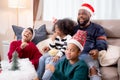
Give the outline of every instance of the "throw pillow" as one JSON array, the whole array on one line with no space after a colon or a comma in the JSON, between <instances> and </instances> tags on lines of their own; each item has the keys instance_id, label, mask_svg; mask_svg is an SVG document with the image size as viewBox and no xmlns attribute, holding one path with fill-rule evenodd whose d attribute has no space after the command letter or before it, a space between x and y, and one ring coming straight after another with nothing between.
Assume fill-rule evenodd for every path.
<instances>
[{"instance_id":1,"label":"throw pillow","mask_svg":"<svg viewBox=\"0 0 120 80\"><path fill-rule=\"evenodd\" d=\"M47 38L47 34L46 25L44 24L45 25L41 25L38 29L34 29L35 32L35 36L33 40L31 41L36 44L37 44L41 41ZM16 36L17 36L17 40L21 40L22 38L21 34L24 29L24 28L19 26L13 25L12 26L13 30Z\"/></svg>"},{"instance_id":2,"label":"throw pillow","mask_svg":"<svg viewBox=\"0 0 120 80\"><path fill-rule=\"evenodd\" d=\"M17 40L21 40L22 38L21 34L24 29L24 28L19 26L13 25L12 24L12 28L17 38Z\"/></svg>"},{"instance_id":3,"label":"throw pillow","mask_svg":"<svg viewBox=\"0 0 120 80\"><path fill-rule=\"evenodd\" d=\"M111 45L108 45L108 47L107 51L105 50L100 51L99 53L99 57L98 58L101 66L108 66L116 64L120 56L120 47Z\"/></svg>"}]
</instances>

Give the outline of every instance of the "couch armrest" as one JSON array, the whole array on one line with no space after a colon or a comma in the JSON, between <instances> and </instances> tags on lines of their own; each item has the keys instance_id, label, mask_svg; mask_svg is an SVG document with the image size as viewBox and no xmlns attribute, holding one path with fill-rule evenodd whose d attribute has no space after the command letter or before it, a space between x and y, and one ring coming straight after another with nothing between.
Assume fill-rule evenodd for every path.
<instances>
[{"instance_id":1,"label":"couch armrest","mask_svg":"<svg viewBox=\"0 0 120 80\"><path fill-rule=\"evenodd\" d=\"M120 80L120 57L118 60L118 68L119 80Z\"/></svg>"},{"instance_id":2,"label":"couch armrest","mask_svg":"<svg viewBox=\"0 0 120 80\"><path fill-rule=\"evenodd\" d=\"M50 39L51 38L48 38L40 42L36 45L41 53L44 54L42 50L43 48L44 47L49 45Z\"/></svg>"}]
</instances>

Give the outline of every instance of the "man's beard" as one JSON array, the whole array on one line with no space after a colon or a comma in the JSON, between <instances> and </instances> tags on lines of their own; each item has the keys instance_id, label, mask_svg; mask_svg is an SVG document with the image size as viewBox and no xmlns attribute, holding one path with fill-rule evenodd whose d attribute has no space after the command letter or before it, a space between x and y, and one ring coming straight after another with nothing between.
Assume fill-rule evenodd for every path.
<instances>
[{"instance_id":1,"label":"man's beard","mask_svg":"<svg viewBox=\"0 0 120 80\"><path fill-rule=\"evenodd\" d=\"M78 19L77 21L80 26L86 26L86 25L89 21L89 19L86 20L82 23L78 22L80 21Z\"/></svg>"}]
</instances>

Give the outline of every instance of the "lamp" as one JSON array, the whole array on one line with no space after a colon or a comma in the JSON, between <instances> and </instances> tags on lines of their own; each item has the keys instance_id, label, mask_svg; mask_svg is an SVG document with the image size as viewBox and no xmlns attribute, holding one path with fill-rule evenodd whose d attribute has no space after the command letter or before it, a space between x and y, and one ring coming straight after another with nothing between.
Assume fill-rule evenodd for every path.
<instances>
[{"instance_id":1,"label":"lamp","mask_svg":"<svg viewBox=\"0 0 120 80\"><path fill-rule=\"evenodd\" d=\"M25 8L26 6L26 0L8 0L8 7L11 8L15 8L17 13L17 26L19 22L19 8Z\"/></svg>"}]
</instances>

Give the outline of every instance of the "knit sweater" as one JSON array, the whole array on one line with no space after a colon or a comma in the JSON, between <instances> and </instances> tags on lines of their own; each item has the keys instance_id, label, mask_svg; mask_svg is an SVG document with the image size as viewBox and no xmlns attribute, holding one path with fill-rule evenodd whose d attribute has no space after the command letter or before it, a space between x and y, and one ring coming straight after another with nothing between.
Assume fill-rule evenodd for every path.
<instances>
[{"instance_id":1,"label":"knit sweater","mask_svg":"<svg viewBox=\"0 0 120 80\"><path fill-rule=\"evenodd\" d=\"M71 35L66 35L65 37L61 39L58 35L53 42L52 39L49 44L50 49L54 48L58 50L60 51L55 55L62 57L60 56L63 56L67 46L67 41L71 39L72 38Z\"/></svg>"},{"instance_id":2,"label":"knit sweater","mask_svg":"<svg viewBox=\"0 0 120 80\"><path fill-rule=\"evenodd\" d=\"M35 67L36 70L37 68L40 56L42 56L42 55L39 51L35 44L31 42L28 42L29 46L28 44L24 49L21 49L20 47L22 43L20 39L19 41L15 41L11 42L10 47L8 54L8 57L11 62L12 57L12 53L13 54L15 50L17 51L19 59L20 58L29 58L29 59Z\"/></svg>"},{"instance_id":3,"label":"knit sweater","mask_svg":"<svg viewBox=\"0 0 120 80\"><path fill-rule=\"evenodd\" d=\"M52 76L50 80L89 80L88 77L88 68L85 62L81 60L78 61L74 64L70 64L68 60L65 58L65 59L61 61L57 64L56 63L55 70L55 71Z\"/></svg>"},{"instance_id":4,"label":"knit sweater","mask_svg":"<svg viewBox=\"0 0 120 80\"><path fill-rule=\"evenodd\" d=\"M91 22L90 25L84 28L81 28L79 24L76 26L75 26L73 35L78 31L76 30L80 30L87 31L87 38L85 46L84 44L84 49L82 53L88 53L90 50L95 49L100 50L98 51L103 50L107 50L107 43L106 38L106 34L102 26L99 25Z\"/></svg>"}]
</instances>

